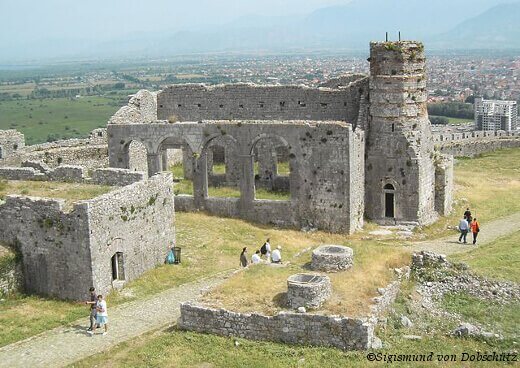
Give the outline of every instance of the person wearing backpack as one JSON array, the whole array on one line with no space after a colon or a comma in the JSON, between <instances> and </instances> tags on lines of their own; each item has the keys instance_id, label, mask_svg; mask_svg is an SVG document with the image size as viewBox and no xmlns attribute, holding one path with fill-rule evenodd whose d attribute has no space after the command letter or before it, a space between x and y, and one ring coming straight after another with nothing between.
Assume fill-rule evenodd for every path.
<instances>
[{"instance_id":1,"label":"person wearing backpack","mask_svg":"<svg viewBox=\"0 0 520 368\"><path fill-rule=\"evenodd\" d=\"M260 250L261 255L265 255L266 256L266 260L270 260L271 249L270 242L270 238L267 238L266 242L263 244Z\"/></svg>"},{"instance_id":2,"label":"person wearing backpack","mask_svg":"<svg viewBox=\"0 0 520 368\"><path fill-rule=\"evenodd\" d=\"M476 243L477 237L480 230L480 228L477 218L473 218L473 220L470 225L473 237L473 245L477 244Z\"/></svg>"}]
</instances>

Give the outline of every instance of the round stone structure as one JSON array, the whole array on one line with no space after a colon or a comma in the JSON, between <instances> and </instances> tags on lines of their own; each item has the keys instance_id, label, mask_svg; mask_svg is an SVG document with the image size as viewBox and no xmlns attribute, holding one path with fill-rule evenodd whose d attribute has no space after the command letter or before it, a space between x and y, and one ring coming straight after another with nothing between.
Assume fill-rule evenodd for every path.
<instances>
[{"instance_id":1,"label":"round stone structure","mask_svg":"<svg viewBox=\"0 0 520 368\"><path fill-rule=\"evenodd\" d=\"M311 269L328 272L336 272L348 269L353 265L353 250L349 247L338 245L322 245L312 251Z\"/></svg>"},{"instance_id":2,"label":"round stone structure","mask_svg":"<svg viewBox=\"0 0 520 368\"><path fill-rule=\"evenodd\" d=\"M287 281L288 286L287 299L288 305L292 308L296 309L302 307L313 309L319 308L331 295L332 289L329 277L321 275L309 274L302 274L304 273L290 276Z\"/></svg>"}]
</instances>

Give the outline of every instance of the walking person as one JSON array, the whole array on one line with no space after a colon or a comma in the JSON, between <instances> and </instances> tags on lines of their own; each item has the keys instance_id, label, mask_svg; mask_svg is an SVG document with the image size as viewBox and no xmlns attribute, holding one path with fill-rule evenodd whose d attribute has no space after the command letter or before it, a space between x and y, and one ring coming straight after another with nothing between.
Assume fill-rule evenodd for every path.
<instances>
[{"instance_id":1,"label":"walking person","mask_svg":"<svg viewBox=\"0 0 520 368\"><path fill-rule=\"evenodd\" d=\"M459 225L459 229L460 233L459 242L463 241L465 244L467 243L466 238L468 233L469 227L469 225L466 219L464 217L462 220L461 218Z\"/></svg>"},{"instance_id":2,"label":"walking person","mask_svg":"<svg viewBox=\"0 0 520 368\"><path fill-rule=\"evenodd\" d=\"M243 267L247 267L248 263L247 254L247 247L244 247L240 255L240 265Z\"/></svg>"},{"instance_id":3,"label":"walking person","mask_svg":"<svg viewBox=\"0 0 520 368\"><path fill-rule=\"evenodd\" d=\"M480 229L479 222L478 224L477 218L474 218L470 225L471 230L473 237L473 245L475 245L477 240L478 232L479 234Z\"/></svg>"},{"instance_id":4,"label":"walking person","mask_svg":"<svg viewBox=\"0 0 520 368\"><path fill-rule=\"evenodd\" d=\"M96 323L96 319L97 309L96 311L97 298L94 287L90 287L89 289L90 295L90 301L85 301L85 304L90 305L90 326L87 330L88 333L88 331L92 331Z\"/></svg>"},{"instance_id":5,"label":"walking person","mask_svg":"<svg viewBox=\"0 0 520 368\"><path fill-rule=\"evenodd\" d=\"M106 335L108 331L108 320L107 305L105 300L104 300L102 295L98 295L97 298L97 302L96 307L97 311L96 318L97 325L102 326L104 326L104 330L103 335ZM90 330L88 334L93 335L95 332L97 327L96 324L95 324L91 332Z\"/></svg>"},{"instance_id":6,"label":"walking person","mask_svg":"<svg viewBox=\"0 0 520 368\"><path fill-rule=\"evenodd\" d=\"M472 220L472 216L471 212L469 208L468 207L464 213L464 219L469 223L467 224L471 224Z\"/></svg>"}]
</instances>

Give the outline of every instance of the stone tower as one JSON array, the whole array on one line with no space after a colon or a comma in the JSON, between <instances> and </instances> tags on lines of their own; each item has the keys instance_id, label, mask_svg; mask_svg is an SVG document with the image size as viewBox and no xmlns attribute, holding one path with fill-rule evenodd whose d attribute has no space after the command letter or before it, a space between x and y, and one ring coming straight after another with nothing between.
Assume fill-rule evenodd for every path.
<instances>
[{"instance_id":1,"label":"stone tower","mask_svg":"<svg viewBox=\"0 0 520 368\"><path fill-rule=\"evenodd\" d=\"M428 117L426 103L427 99L424 48L421 42L405 41L403 42L373 42L370 46L370 108L366 147L366 199L365 208L367 217L379 223L386 224L413 222L424 224L432 223L437 217L435 210L435 179L434 150L430 123Z\"/></svg>"}]
</instances>

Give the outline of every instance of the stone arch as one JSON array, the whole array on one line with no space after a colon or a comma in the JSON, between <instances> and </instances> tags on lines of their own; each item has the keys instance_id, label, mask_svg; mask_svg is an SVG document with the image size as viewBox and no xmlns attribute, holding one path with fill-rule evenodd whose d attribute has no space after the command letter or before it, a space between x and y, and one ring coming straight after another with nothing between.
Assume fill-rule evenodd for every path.
<instances>
[{"instance_id":1,"label":"stone arch","mask_svg":"<svg viewBox=\"0 0 520 368\"><path fill-rule=\"evenodd\" d=\"M240 162L239 160L240 144L234 137L227 134L223 135L220 134L209 137L204 143L201 152L201 156L205 155L207 167L208 183L211 186L218 186L223 185L237 187L239 183L241 175ZM225 174L213 173L213 166L216 158L215 153L222 153L221 161L225 168Z\"/></svg>"},{"instance_id":2,"label":"stone arch","mask_svg":"<svg viewBox=\"0 0 520 368\"><path fill-rule=\"evenodd\" d=\"M124 145L124 150L125 154L128 158L126 168L135 171L140 171L148 174L148 163L147 158L148 150L145 144L138 140L135 139L128 142Z\"/></svg>"}]
</instances>

